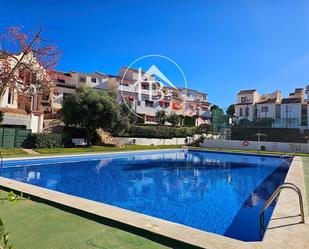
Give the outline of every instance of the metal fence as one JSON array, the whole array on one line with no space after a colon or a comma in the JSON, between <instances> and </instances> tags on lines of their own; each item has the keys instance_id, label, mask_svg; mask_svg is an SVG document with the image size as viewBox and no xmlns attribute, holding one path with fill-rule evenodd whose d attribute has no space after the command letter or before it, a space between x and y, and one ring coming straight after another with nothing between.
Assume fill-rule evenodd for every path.
<instances>
[{"instance_id":1,"label":"metal fence","mask_svg":"<svg viewBox=\"0 0 309 249\"><path fill-rule=\"evenodd\" d=\"M9 128L0 128L0 148L18 148L24 146L28 138L31 133L31 130L27 129Z\"/></svg>"}]
</instances>

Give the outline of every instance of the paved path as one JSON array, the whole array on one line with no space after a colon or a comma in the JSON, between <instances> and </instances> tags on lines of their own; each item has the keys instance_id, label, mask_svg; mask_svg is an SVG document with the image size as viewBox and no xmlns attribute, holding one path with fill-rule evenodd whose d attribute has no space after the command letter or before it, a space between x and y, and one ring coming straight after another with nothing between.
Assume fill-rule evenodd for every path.
<instances>
[{"instance_id":1,"label":"paved path","mask_svg":"<svg viewBox=\"0 0 309 249\"><path fill-rule=\"evenodd\" d=\"M24 151L29 154L34 155L36 155L41 154L31 149L21 149Z\"/></svg>"}]
</instances>

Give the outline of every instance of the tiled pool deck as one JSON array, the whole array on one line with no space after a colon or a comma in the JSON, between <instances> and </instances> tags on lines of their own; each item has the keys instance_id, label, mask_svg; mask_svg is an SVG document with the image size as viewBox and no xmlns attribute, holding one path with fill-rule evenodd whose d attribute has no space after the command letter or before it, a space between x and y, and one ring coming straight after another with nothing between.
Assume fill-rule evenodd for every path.
<instances>
[{"instance_id":1,"label":"tiled pool deck","mask_svg":"<svg viewBox=\"0 0 309 249\"><path fill-rule=\"evenodd\" d=\"M252 242L248 243L215 234L206 232L182 225L130 211L93 201L73 196L39 187L5 178L0 177L0 185L5 188L19 191L56 205L64 206L73 210L105 220L107 224L121 228L131 232L136 233L170 246L175 245L179 247L187 248L192 247L213 249L256 248L304 249L308 247L309 243L309 229L307 207L306 199L305 201L305 218L306 224L300 224L298 198L296 194L289 190L284 190L281 194L275 208L269 225L262 242ZM296 184L301 190L305 199L304 190L304 181L302 165L302 161L300 157L294 157L285 181ZM9 160L15 160L11 157Z\"/></svg>"}]
</instances>

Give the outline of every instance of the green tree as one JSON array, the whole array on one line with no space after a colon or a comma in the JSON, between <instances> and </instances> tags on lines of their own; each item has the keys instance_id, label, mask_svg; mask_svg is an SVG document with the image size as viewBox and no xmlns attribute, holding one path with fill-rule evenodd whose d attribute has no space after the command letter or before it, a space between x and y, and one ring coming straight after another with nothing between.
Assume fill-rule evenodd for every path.
<instances>
[{"instance_id":1,"label":"green tree","mask_svg":"<svg viewBox=\"0 0 309 249\"><path fill-rule=\"evenodd\" d=\"M158 110L156 113L156 115L157 121L159 125L164 125L165 122L167 118L166 114L164 110Z\"/></svg>"},{"instance_id":2,"label":"green tree","mask_svg":"<svg viewBox=\"0 0 309 249\"><path fill-rule=\"evenodd\" d=\"M245 128L252 127L253 123L253 122L245 118L240 120L238 125L243 128Z\"/></svg>"},{"instance_id":3,"label":"green tree","mask_svg":"<svg viewBox=\"0 0 309 249\"><path fill-rule=\"evenodd\" d=\"M226 116L221 108L216 108L212 110L212 124L213 132L217 133L219 132L221 128L226 128L228 124L228 120L227 116Z\"/></svg>"},{"instance_id":4,"label":"green tree","mask_svg":"<svg viewBox=\"0 0 309 249\"><path fill-rule=\"evenodd\" d=\"M77 89L74 95L67 98L63 101L63 107L61 113L63 117L64 123L68 126L73 126L86 129L86 134L87 146L91 145L91 142L96 129L100 128L109 130L121 122L120 107L116 101L115 94L110 92L94 90L93 88L86 86Z\"/></svg>"},{"instance_id":5,"label":"green tree","mask_svg":"<svg viewBox=\"0 0 309 249\"><path fill-rule=\"evenodd\" d=\"M211 125L207 123L203 123L199 125L197 131L198 134L205 134L205 133L207 134L211 128Z\"/></svg>"},{"instance_id":6,"label":"green tree","mask_svg":"<svg viewBox=\"0 0 309 249\"><path fill-rule=\"evenodd\" d=\"M175 126L178 125L180 121L180 117L174 112L173 112L169 114L167 118L167 121L173 125L171 126Z\"/></svg>"},{"instance_id":7,"label":"green tree","mask_svg":"<svg viewBox=\"0 0 309 249\"><path fill-rule=\"evenodd\" d=\"M227 108L226 113L228 117L234 117L235 111L235 106L236 105L232 104Z\"/></svg>"},{"instance_id":8,"label":"green tree","mask_svg":"<svg viewBox=\"0 0 309 249\"><path fill-rule=\"evenodd\" d=\"M210 109L211 111L218 110L224 111L217 105L212 105Z\"/></svg>"}]
</instances>

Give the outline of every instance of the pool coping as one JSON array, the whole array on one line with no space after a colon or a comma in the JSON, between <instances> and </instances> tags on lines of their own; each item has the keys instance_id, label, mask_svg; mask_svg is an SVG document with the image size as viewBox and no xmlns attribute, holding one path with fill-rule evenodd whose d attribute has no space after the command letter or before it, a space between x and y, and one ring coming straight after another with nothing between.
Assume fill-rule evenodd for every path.
<instances>
[{"instance_id":1,"label":"pool coping","mask_svg":"<svg viewBox=\"0 0 309 249\"><path fill-rule=\"evenodd\" d=\"M119 154L125 154L143 152L151 152L170 151L174 151L186 149L190 151L199 151L203 152L228 154L256 156L278 157L281 157L287 153L282 153L282 155L278 154L256 153L252 152L226 151L222 151L210 150L206 148L201 149L199 148L165 148L161 149L157 149L139 150L117 151L96 152L80 153L64 153L59 155L55 154L43 154L24 156L17 156L3 157L3 161L27 160L36 159L60 158L70 157L91 156L98 155Z\"/></svg>"},{"instance_id":2,"label":"pool coping","mask_svg":"<svg viewBox=\"0 0 309 249\"><path fill-rule=\"evenodd\" d=\"M27 160L44 159L61 158L74 157L93 156L108 155L112 154L112 155L116 154L117 155L134 153L147 152L152 153L150 152L170 151L174 151L181 150L181 148L173 148L169 149L169 148L160 149L140 150L119 151L95 152L83 153L77 153L59 154L61 155L54 154L50 154L44 155L46 154L33 155L25 156L7 157L3 157L2 161L4 162L9 161L22 161Z\"/></svg>"},{"instance_id":3,"label":"pool coping","mask_svg":"<svg viewBox=\"0 0 309 249\"><path fill-rule=\"evenodd\" d=\"M276 219L276 217L288 216L292 214L299 214L298 205L295 205L295 195L289 195L288 191L281 194L274 210L268 227L262 242L246 242L207 232L196 229L183 225L167 221L124 209L55 191L2 177L0 177L0 184L3 188L10 189L21 192L49 203L63 206L87 214L104 219L109 224L127 231L138 234L167 245L177 244L179 248L190 248L187 246L198 248L221 249L230 249L237 248L241 249L252 248L306 248L304 247L297 247L297 245L303 246L304 243L309 244L309 240L305 235L309 230L309 224L295 224L300 217L295 217L284 219ZM304 182L302 168L302 162L300 157L294 157L286 177L285 181L296 183L300 188L304 197ZM131 151L121 152L97 153L95 154L114 154L133 153ZM58 156L47 156L44 158L65 157L70 155L60 155ZM307 210L305 201L306 222L308 221ZM38 159L44 157L30 157L27 159ZM75 156L90 155L88 154L80 154ZM180 150L178 149L164 149L167 150ZM9 158L10 160L19 160ZM27 160L25 157L21 160ZM286 238L284 241L280 238ZM149 150L142 150L149 152Z\"/></svg>"}]
</instances>

